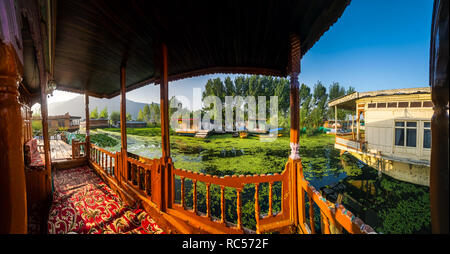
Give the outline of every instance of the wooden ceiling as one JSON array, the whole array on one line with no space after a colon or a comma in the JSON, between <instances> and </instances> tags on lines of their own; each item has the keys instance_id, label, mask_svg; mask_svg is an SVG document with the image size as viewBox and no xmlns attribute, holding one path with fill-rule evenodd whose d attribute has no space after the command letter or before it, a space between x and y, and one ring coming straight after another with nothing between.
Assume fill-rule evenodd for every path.
<instances>
[{"instance_id":1,"label":"wooden ceiling","mask_svg":"<svg viewBox=\"0 0 450 254\"><path fill-rule=\"evenodd\" d=\"M215 73L246 73L279 76L287 76L289 45L289 35L293 33L300 37L302 57L342 14L350 0L326 0L268 1L244 1L240 0L214 1L161 1L129 0L125 1L95 0L89 1L57 0L57 7L54 73L58 89L82 93L86 91L93 96L110 98L120 94L120 65L126 59L127 91L159 81L159 46L163 41L168 47L169 81L199 75Z\"/></svg>"}]
</instances>

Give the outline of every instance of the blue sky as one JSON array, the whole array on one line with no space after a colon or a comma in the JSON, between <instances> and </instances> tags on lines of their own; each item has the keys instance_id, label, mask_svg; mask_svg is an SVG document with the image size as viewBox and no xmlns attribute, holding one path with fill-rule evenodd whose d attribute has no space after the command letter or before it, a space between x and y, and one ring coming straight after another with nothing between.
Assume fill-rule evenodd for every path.
<instances>
[{"instance_id":1,"label":"blue sky","mask_svg":"<svg viewBox=\"0 0 450 254\"><path fill-rule=\"evenodd\" d=\"M433 0L352 0L340 19L332 26L303 58L301 64L300 82L312 86L319 80L327 87L333 82L338 82L345 87L352 86L361 92L377 90L428 86L428 73L431 20ZM198 87L203 88L209 78L222 77L227 75L208 75L170 82L169 95L183 95L191 98L193 88ZM127 98L135 101L148 103L154 101L159 101L159 87L151 84L145 87L127 93ZM50 98L48 102L64 100L74 96L67 93L56 92L54 97Z\"/></svg>"}]
</instances>

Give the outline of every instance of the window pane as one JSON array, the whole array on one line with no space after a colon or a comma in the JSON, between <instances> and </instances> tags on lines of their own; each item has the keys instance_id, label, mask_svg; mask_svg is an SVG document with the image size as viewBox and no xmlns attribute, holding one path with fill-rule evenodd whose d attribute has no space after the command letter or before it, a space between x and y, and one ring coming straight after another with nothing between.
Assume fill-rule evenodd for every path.
<instances>
[{"instance_id":1,"label":"window pane","mask_svg":"<svg viewBox=\"0 0 450 254\"><path fill-rule=\"evenodd\" d=\"M417 122L407 122L407 127L417 127Z\"/></svg>"},{"instance_id":2,"label":"window pane","mask_svg":"<svg viewBox=\"0 0 450 254\"><path fill-rule=\"evenodd\" d=\"M411 147L416 147L416 129L407 129L407 133L406 146Z\"/></svg>"},{"instance_id":3,"label":"window pane","mask_svg":"<svg viewBox=\"0 0 450 254\"><path fill-rule=\"evenodd\" d=\"M404 127L405 125L405 123L403 122L395 122L395 126L398 127Z\"/></svg>"},{"instance_id":4,"label":"window pane","mask_svg":"<svg viewBox=\"0 0 450 254\"><path fill-rule=\"evenodd\" d=\"M404 146L404 129L402 129L396 128L395 131L395 145L398 146Z\"/></svg>"},{"instance_id":5,"label":"window pane","mask_svg":"<svg viewBox=\"0 0 450 254\"><path fill-rule=\"evenodd\" d=\"M430 122L424 122L424 127L426 128L430 128L431 124L430 126Z\"/></svg>"},{"instance_id":6,"label":"window pane","mask_svg":"<svg viewBox=\"0 0 450 254\"><path fill-rule=\"evenodd\" d=\"M423 148L431 148L431 130L429 129L425 129L424 132L423 144Z\"/></svg>"}]
</instances>

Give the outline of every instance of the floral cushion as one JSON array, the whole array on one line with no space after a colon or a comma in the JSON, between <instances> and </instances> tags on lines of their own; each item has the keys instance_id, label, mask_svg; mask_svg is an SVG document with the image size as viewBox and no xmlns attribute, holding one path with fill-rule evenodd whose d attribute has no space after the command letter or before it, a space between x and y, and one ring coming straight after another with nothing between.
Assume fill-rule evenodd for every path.
<instances>
[{"instance_id":1,"label":"floral cushion","mask_svg":"<svg viewBox=\"0 0 450 254\"><path fill-rule=\"evenodd\" d=\"M44 154L41 154L38 150L37 140L35 139L31 139L31 140L24 144L24 156L25 164L28 168L40 170L43 170L45 166L45 158Z\"/></svg>"}]
</instances>

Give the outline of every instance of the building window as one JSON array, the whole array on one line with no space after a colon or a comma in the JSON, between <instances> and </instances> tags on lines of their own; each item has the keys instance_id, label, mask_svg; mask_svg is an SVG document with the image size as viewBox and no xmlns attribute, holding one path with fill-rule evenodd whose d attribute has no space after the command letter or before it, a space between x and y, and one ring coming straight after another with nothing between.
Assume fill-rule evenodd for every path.
<instances>
[{"instance_id":1,"label":"building window","mask_svg":"<svg viewBox=\"0 0 450 254\"><path fill-rule=\"evenodd\" d=\"M388 102L387 107L390 108L396 108L397 106L397 102Z\"/></svg>"},{"instance_id":2,"label":"building window","mask_svg":"<svg viewBox=\"0 0 450 254\"><path fill-rule=\"evenodd\" d=\"M398 146L416 147L417 141L417 122L407 121L396 121L395 124L395 145Z\"/></svg>"},{"instance_id":3,"label":"building window","mask_svg":"<svg viewBox=\"0 0 450 254\"><path fill-rule=\"evenodd\" d=\"M407 108L409 103L407 102L398 102L398 107L401 108Z\"/></svg>"},{"instance_id":4,"label":"building window","mask_svg":"<svg viewBox=\"0 0 450 254\"><path fill-rule=\"evenodd\" d=\"M420 102L410 102L410 107L421 107L422 105L422 103Z\"/></svg>"},{"instance_id":5,"label":"building window","mask_svg":"<svg viewBox=\"0 0 450 254\"><path fill-rule=\"evenodd\" d=\"M430 122L424 122L424 126L423 141L423 148L431 148L431 126Z\"/></svg>"}]
</instances>

